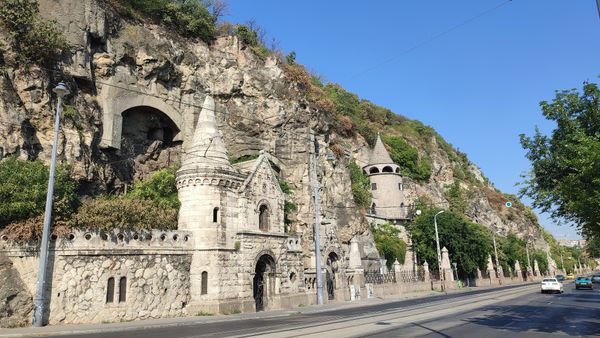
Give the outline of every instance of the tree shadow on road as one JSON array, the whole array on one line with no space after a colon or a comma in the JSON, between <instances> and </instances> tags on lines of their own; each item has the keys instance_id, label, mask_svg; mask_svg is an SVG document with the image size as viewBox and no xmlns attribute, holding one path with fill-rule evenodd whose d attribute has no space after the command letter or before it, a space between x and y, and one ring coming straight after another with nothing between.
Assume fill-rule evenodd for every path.
<instances>
[{"instance_id":1,"label":"tree shadow on road","mask_svg":"<svg viewBox=\"0 0 600 338\"><path fill-rule=\"evenodd\" d=\"M520 332L530 331L544 333L562 333L572 336L600 335L600 318L597 314L600 310L600 294L593 294L585 295L586 299L582 299L580 294L564 294L552 299L551 297L545 298L536 305L524 305L518 306L498 305L488 306L483 309L494 313L487 316L467 319L466 321L471 323L499 329ZM576 302L586 302L597 303L596 307L584 306ZM569 300L576 304L565 302Z\"/></svg>"}]
</instances>

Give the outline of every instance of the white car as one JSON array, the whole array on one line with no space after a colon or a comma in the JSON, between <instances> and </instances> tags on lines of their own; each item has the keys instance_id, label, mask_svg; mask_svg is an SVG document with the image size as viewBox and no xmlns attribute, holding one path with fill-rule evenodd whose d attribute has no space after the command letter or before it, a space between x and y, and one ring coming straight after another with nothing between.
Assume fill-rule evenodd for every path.
<instances>
[{"instance_id":1,"label":"white car","mask_svg":"<svg viewBox=\"0 0 600 338\"><path fill-rule=\"evenodd\" d=\"M541 293L563 293L564 291L563 286L564 285L555 278L544 278L541 283Z\"/></svg>"}]
</instances>

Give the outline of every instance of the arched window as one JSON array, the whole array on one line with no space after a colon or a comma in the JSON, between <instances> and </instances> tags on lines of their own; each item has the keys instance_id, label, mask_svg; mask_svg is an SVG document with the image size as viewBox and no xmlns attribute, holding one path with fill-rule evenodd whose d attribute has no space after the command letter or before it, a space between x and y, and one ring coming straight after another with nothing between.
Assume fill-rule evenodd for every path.
<instances>
[{"instance_id":1,"label":"arched window","mask_svg":"<svg viewBox=\"0 0 600 338\"><path fill-rule=\"evenodd\" d=\"M379 169L376 167L374 167L370 169L369 172L370 174L379 173Z\"/></svg>"},{"instance_id":2,"label":"arched window","mask_svg":"<svg viewBox=\"0 0 600 338\"><path fill-rule=\"evenodd\" d=\"M372 203L371 210L371 214L375 215L376 213L376 204L374 203Z\"/></svg>"},{"instance_id":3,"label":"arched window","mask_svg":"<svg viewBox=\"0 0 600 338\"><path fill-rule=\"evenodd\" d=\"M404 208L404 203L401 203L400 207L402 211Z\"/></svg>"},{"instance_id":4,"label":"arched window","mask_svg":"<svg viewBox=\"0 0 600 338\"><path fill-rule=\"evenodd\" d=\"M398 183L399 190L402 191L404 190L403 183Z\"/></svg>"},{"instance_id":5,"label":"arched window","mask_svg":"<svg viewBox=\"0 0 600 338\"><path fill-rule=\"evenodd\" d=\"M395 170L395 173L400 173L400 170L398 166Z\"/></svg>"},{"instance_id":6,"label":"arched window","mask_svg":"<svg viewBox=\"0 0 600 338\"><path fill-rule=\"evenodd\" d=\"M213 210L213 223L217 223L218 221L219 212L219 208L217 207L216 206Z\"/></svg>"},{"instance_id":7,"label":"arched window","mask_svg":"<svg viewBox=\"0 0 600 338\"><path fill-rule=\"evenodd\" d=\"M388 172L392 173L393 171L392 167L390 166L385 166L382 170L382 172Z\"/></svg>"},{"instance_id":8,"label":"arched window","mask_svg":"<svg viewBox=\"0 0 600 338\"><path fill-rule=\"evenodd\" d=\"M203 271L201 275L201 295L205 295L207 294L208 284L208 273L207 271Z\"/></svg>"},{"instance_id":9,"label":"arched window","mask_svg":"<svg viewBox=\"0 0 600 338\"><path fill-rule=\"evenodd\" d=\"M377 190L377 184L375 183L371 183L371 189L373 190Z\"/></svg>"},{"instance_id":10,"label":"arched window","mask_svg":"<svg viewBox=\"0 0 600 338\"><path fill-rule=\"evenodd\" d=\"M259 208L259 229L262 231L268 231L269 229L269 211L268 206L263 204Z\"/></svg>"},{"instance_id":11,"label":"arched window","mask_svg":"<svg viewBox=\"0 0 600 338\"><path fill-rule=\"evenodd\" d=\"M126 277L121 277L119 281L119 303L127 301L126 300L126 291L127 281Z\"/></svg>"},{"instance_id":12,"label":"arched window","mask_svg":"<svg viewBox=\"0 0 600 338\"><path fill-rule=\"evenodd\" d=\"M109 277L111 278L108 278L107 286L106 303L113 303L114 299L114 292L115 282L113 277Z\"/></svg>"}]
</instances>

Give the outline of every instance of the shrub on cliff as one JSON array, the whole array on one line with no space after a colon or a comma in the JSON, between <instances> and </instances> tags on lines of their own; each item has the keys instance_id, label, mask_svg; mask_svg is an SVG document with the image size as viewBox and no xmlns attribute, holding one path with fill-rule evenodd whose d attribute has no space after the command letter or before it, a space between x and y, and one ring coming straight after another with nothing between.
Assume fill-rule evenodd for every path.
<instances>
[{"instance_id":1,"label":"shrub on cliff","mask_svg":"<svg viewBox=\"0 0 600 338\"><path fill-rule=\"evenodd\" d=\"M390 156L395 163L399 165L403 174L414 179L423 181L428 180L431 174L431 164L427 159L419 157L418 151L403 139L399 137L391 136L393 137L384 137L383 141L390 147Z\"/></svg>"},{"instance_id":2,"label":"shrub on cliff","mask_svg":"<svg viewBox=\"0 0 600 338\"><path fill-rule=\"evenodd\" d=\"M0 24L9 32L11 39L10 44L16 56L16 61L23 63L33 62L40 63L56 61L63 50L65 50L68 46L65 38L55 22L43 20L39 16L39 10L37 1L33 0L0 0Z\"/></svg>"},{"instance_id":3,"label":"shrub on cliff","mask_svg":"<svg viewBox=\"0 0 600 338\"><path fill-rule=\"evenodd\" d=\"M355 162L351 162L348 166L350 173L351 184L351 188L355 204L360 208L365 209L370 207L372 197L370 188L371 186L369 178Z\"/></svg>"},{"instance_id":4,"label":"shrub on cliff","mask_svg":"<svg viewBox=\"0 0 600 338\"><path fill-rule=\"evenodd\" d=\"M173 229L177 229L177 219L178 209L161 206L152 200L146 199L107 197L103 197L83 204L70 220L70 226L76 228L100 230L109 230L117 229L126 230Z\"/></svg>"},{"instance_id":5,"label":"shrub on cliff","mask_svg":"<svg viewBox=\"0 0 600 338\"><path fill-rule=\"evenodd\" d=\"M210 13L206 5L200 1L194 0L114 0L118 5L122 6L127 14L137 14L158 23L164 24L173 28L185 37L196 37L208 43L215 39L216 27L216 17Z\"/></svg>"},{"instance_id":6,"label":"shrub on cliff","mask_svg":"<svg viewBox=\"0 0 600 338\"><path fill-rule=\"evenodd\" d=\"M44 212L49 174L48 168L40 161L22 161L13 157L9 157L0 162L0 228L11 222L21 220L40 215ZM76 192L77 184L71 177L67 166L58 166L56 171L54 192L53 217L64 217L70 214L74 209L78 200Z\"/></svg>"}]
</instances>

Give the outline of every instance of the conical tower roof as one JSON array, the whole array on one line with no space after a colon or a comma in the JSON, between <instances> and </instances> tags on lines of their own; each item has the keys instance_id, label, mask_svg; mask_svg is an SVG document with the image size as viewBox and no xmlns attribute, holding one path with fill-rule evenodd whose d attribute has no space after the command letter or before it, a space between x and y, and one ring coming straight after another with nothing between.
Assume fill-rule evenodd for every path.
<instances>
[{"instance_id":1,"label":"conical tower roof","mask_svg":"<svg viewBox=\"0 0 600 338\"><path fill-rule=\"evenodd\" d=\"M181 170L195 168L217 168L233 170L229 161L221 132L217 129L217 125L215 117L215 105L214 100L211 96L207 96L203 104L203 107L198 118L195 130L191 144L187 148L182 165Z\"/></svg>"},{"instance_id":2,"label":"conical tower roof","mask_svg":"<svg viewBox=\"0 0 600 338\"><path fill-rule=\"evenodd\" d=\"M370 164L390 164L394 163L386 149L383 143L379 134L378 132L376 143L371 155L370 162Z\"/></svg>"}]
</instances>

